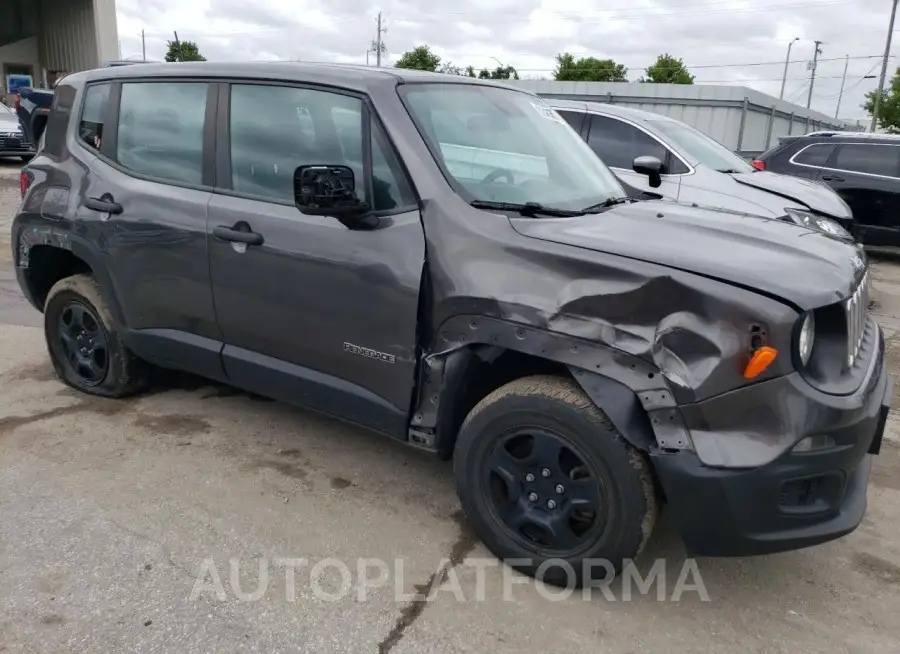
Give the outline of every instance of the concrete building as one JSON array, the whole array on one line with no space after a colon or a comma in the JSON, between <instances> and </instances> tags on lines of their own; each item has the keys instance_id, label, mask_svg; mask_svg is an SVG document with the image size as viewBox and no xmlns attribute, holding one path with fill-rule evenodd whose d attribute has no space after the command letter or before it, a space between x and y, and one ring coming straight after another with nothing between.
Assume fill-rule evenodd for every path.
<instances>
[{"instance_id":1,"label":"concrete building","mask_svg":"<svg viewBox=\"0 0 900 654\"><path fill-rule=\"evenodd\" d=\"M118 38L115 0L0 0L0 70L2 85L0 96L9 96L10 86L24 85L29 76L34 87L49 87L63 74L98 67L103 62L118 58Z\"/></svg>"}]
</instances>

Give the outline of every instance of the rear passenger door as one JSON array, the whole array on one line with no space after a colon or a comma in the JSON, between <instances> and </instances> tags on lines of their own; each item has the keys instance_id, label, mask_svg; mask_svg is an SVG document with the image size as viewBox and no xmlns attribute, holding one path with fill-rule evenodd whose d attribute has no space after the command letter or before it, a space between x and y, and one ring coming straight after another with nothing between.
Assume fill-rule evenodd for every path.
<instances>
[{"instance_id":1,"label":"rear passenger door","mask_svg":"<svg viewBox=\"0 0 900 654\"><path fill-rule=\"evenodd\" d=\"M426 247L417 200L384 130L363 97L335 89L254 83L221 85L217 161L217 188L209 207L210 269L218 322L224 338L223 360L229 378L238 386L296 404L301 404L404 439L416 370L418 301ZM293 175L299 165L349 165L355 173L357 194L370 203L379 219L376 229L353 230L333 217L304 215L295 207ZM230 241L226 230L258 233L261 243L247 244Z\"/></svg>"},{"instance_id":2,"label":"rear passenger door","mask_svg":"<svg viewBox=\"0 0 900 654\"><path fill-rule=\"evenodd\" d=\"M84 226L98 233L91 239L104 245L105 264L126 323L128 344L140 355L214 378L221 378L220 337L213 308L208 265L206 237L207 206L211 197L212 165L204 165L212 146L215 94L207 82L172 80L106 82L88 85L75 139L82 152L94 154L88 184L80 192L79 216Z\"/></svg>"},{"instance_id":3,"label":"rear passenger door","mask_svg":"<svg viewBox=\"0 0 900 654\"><path fill-rule=\"evenodd\" d=\"M819 179L832 187L850 206L859 230L856 238L868 245L900 245L900 144L896 145L876 143L838 143L824 168L820 170Z\"/></svg>"},{"instance_id":4,"label":"rear passenger door","mask_svg":"<svg viewBox=\"0 0 900 654\"><path fill-rule=\"evenodd\" d=\"M677 199L679 194L680 176L671 176L672 157L668 149L656 139L634 125L612 117L590 113L587 136L587 143L594 151L614 172L624 182L642 191L657 194L669 199ZM662 185L655 188L650 186L649 177L633 171L633 160L641 156L654 156L663 163Z\"/></svg>"}]
</instances>

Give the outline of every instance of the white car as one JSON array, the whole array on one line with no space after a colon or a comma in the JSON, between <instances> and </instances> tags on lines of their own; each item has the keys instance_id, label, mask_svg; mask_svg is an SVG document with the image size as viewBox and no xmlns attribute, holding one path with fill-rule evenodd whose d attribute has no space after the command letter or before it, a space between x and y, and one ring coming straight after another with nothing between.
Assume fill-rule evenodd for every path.
<instances>
[{"instance_id":1,"label":"white car","mask_svg":"<svg viewBox=\"0 0 900 654\"><path fill-rule=\"evenodd\" d=\"M659 114L610 104L548 99L551 104L625 184L644 192L681 202L787 220L846 238L852 238L846 230L853 221L852 211L836 192L824 184L759 170L735 153L705 134L683 122Z\"/></svg>"}]
</instances>

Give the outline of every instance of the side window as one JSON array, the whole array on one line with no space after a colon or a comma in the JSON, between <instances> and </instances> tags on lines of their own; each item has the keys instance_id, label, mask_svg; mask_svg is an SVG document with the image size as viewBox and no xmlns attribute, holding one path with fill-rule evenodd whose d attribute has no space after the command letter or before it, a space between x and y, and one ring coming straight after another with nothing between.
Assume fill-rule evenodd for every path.
<instances>
[{"instance_id":1,"label":"side window","mask_svg":"<svg viewBox=\"0 0 900 654\"><path fill-rule=\"evenodd\" d=\"M294 204L293 174L300 165L345 165L353 169L356 179L356 194L362 199L368 198L371 184L373 209L380 211L414 204L415 200L387 145L387 140L375 120L371 131L373 181L364 177L364 154L363 105L361 99L337 93L292 87L236 84L231 86L230 120L232 187L237 192L287 203Z\"/></svg>"},{"instance_id":2,"label":"side window","mask_svg":"<svg viewBox=\"0 0 900 654\"><path fill-rule=\"evenodd\" d=\"M122 86L119 114L116 161L128 170L155 178L199 185L202 181L203 157L203 137L208 87L206 83L192 82L158 82L136 83L125 82Z\"/></svg>"},{"instance_id":3,"label":"side window","mask_svg":"<svg viewBox=\"0 0 900 654\"><path fill-rule=\"evenodd\" d=\"M667 151L663 145L639 129L619 120L592 114L588 140L588 144L608 166L631 170L634 159L640 156L654 156L666 163Z\"/></svg>"},{"instance_id":4,"label":"side window","mask_svg":"<svg viewBox=\"0 0 900 654\"><path fill-rule=\"evenodd\" d=\"M825 166L834 148L834 144L815 144L805 147L792 157L794 163L808 166L821 167Z\"/></svg>"},{"instance_id":5,"label":"side window","mask_svg":"<svg viewBox=\"0 0 900 654\"><path fill-rule=\"evenodd\" d=\"M828 167L847 171L896 177L900 177L900 146L895 146L879 144L863 144L842 144L837 146L835 155Z\"/></svg>"},{"instance_id":6,"label":"side window","mask_svg":"<svg viewBox=\"0 0 900 654\"><path fill-rule=\"evenodd\" d=\"M557 109L557 111L576 132L580 134L584 123L585 114L581 112Z\"/></svg>"},{"instance_id":7,"label":"side window","mask_svg":"<svg viewBox=\"0 0 900 654\"><path fill-rule=\"evenodd\" d=\"M79 138L86 146L98 152L103 135L104 117L107 106L111 84L105 83L90 86L86 88L79 126Z\"/></svg>"}]
</instances>

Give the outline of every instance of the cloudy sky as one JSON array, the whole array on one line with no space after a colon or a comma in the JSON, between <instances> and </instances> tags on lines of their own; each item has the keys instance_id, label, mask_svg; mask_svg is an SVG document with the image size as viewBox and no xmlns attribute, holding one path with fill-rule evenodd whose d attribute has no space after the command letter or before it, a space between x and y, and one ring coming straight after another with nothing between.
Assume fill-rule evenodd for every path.
<instances>
[{"instance_id":1,"label":"cloudy sky","mask_svg":"<svg viewBox=\"0 0 900 654\"><path fill-rule=\"evenodd\" d=\"M208 60L294 60L366 63L366 52L376 34L376 17L381 11L387 31L384 35L387 65L416 45L427 44L446 61L462 66L495 67L498 61L516 67L523 77L552 78L555 54L565 51L578 55L613 59L629 68L629 78L637 79L659 54L666 51L683 59L699 83L744 85L778 96L788 44L795 37L784 97L805 106L809 87L808 61L812 58L815 39L823 41L811 106L832 116L835 111L847 54L850 58L840 117L863 118L863 94L876 86L890 13L891 0L479 0L375 0L332 0L328 2L298 0L117 0L121 55L126 58L141 57L141 34L144 30L148 59L162 59L174 30L181 39L195 40ZM889 75L900 65L900 34L895 32Z\"/></svg>"}]
</instances>

